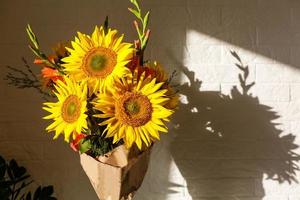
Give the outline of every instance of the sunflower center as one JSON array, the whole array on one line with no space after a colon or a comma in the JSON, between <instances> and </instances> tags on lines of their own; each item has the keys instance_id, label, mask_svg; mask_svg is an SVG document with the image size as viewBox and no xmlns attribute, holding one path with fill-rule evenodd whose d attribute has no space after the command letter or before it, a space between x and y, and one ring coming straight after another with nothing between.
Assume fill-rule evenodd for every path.
<instances>
[{"instance_id":1,"label":"sunflower center","mask_svg":"<svg viewBox=\"0 0 300 200\"><path fill-rule=\"evenodd\" d=\"M95 56L91 57L91 61L90 65L92 66L90 66L93 70L97 71L101 70L105 67L106 61L106 57L101 55L93 55Z\"/></svg>"},{"instance_id":2,"label":"sunflower center","mask_svg":"<svg viewBox=\"0 0 300 200\"><path fill-rule=\"evenodd\" d=\"M67 106L67 111L68 115L72 115L76 112L77 108L76 110L76 104L73 102L72 102L68 105Z\"/></svg>"},{"instance_id":3,"label":"sunflower center","mask_svg":"<svg viewBox=\"0 0 300 200\"><path fill-rule=\"evenodd\" d=\"M82 68L86 75L99 78L104 78L110 74L111 74L113 70L117 63L117 54L113 51L107 48L102 47L98 47L93 49L91 49L85 56L83 60L82 67Z\"/></svg>"},{"instance_id":4,"label":"sunflower center","mask_svg":"<svg viewBox=\"0 0 300 200\"><path fill-rule=\"evenodd\" d=\"M79 98L75 95L70 95L70 96L66 98L62 106L62 117L65 122L71 123L76 122L80 115L81 105Z\"/></svg>"},{"instance_id":5,"label":"sunflower center","mask_svg":"<svg viewBox=\"0 0 300 200\"><path fill-rule=\"evenodd\" d=\"M151 103L147 97L143 95L129 92L126 92L116 103L116 115L119 120L128 125L136 127L141 126L145 124L151 119L152 109Z\"/></svg>"},{"instance_id":6,"label":"sunflower center","mask_svg":"<svg viewBox=\"0 0 300 200\"><path fill-rule=\"evenodd\" d=\"M131 115L137 114L140 110L140 106L138 102L135 100L129 100L129 101L125 103L125 111Z\"/></svg>"}]
</instances>

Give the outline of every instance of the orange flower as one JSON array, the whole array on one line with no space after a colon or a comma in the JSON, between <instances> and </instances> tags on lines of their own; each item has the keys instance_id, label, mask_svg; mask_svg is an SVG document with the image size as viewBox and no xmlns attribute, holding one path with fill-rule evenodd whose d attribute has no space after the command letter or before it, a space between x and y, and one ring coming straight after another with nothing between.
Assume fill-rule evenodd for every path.
<instances>
[{"instance_id":1,"label":"orange flower","mask_svg":"<svg viewBox=\"0 0 300 200\"><path fill-rule=\"evenodd\" d=\"M37 58L34 60L34 64L38 64L39 65L44 64L44 63L41 59Z\"/></svg>"},{"instance_id":2,"label":"orange flower","mask_svg":"<svg viewBox=\"0 0 300 200\"><path fill-rule=\"evenodd\" d=\"M74 140L70 143L70 147L76 152L77 152L79 151L79 147L81 140L85 138L86 136L87 135L80 133L82 134L78 134Z\"/></svg>"},{"instance_id":3,"label":"orange flower","mask_svg":"<svg viewBox=\"0 0 300 200\"><path fill-rule=\"evenodd\" d=\"M42 70L42 77L47 80L48 79L49 79L54 82L57 82L55 81L59 80L63 81L63 77L59 74L58 70L47 67L44 67Z\"/></svg>"}]
</instances>

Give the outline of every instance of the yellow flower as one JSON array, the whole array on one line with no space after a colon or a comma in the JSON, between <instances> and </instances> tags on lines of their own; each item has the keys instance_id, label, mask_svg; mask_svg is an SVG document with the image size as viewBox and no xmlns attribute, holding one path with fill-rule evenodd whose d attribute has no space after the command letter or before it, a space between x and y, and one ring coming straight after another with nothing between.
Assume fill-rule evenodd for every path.
<instances>
[{"instance_id":1,"label":"yellow flower","mask_svg":"<svg viewBox=\"0 0 300 200\"><path fill-rule=\"evenodd\" d=\"M172 110L178 108L179 97L176 91L174 91L173 87L171 87L169 78L166 72L162 66L158 63L156 62L152 62L154 63L149 63L145 65L145 67L153 70L154 72L152 76L153 78L154 76L157 80L157 82L165 82L165 84L161 87L168 90L167 91L165 94L165 95L170 99L166 102L165 107ZM151 74L150 75L151 77Z\"/></svg>"},{"instance_id":2,"label":"yellow flower","mask_svg":"<svg viewBox=\"0 0 300 200\"><path fill-rule=\"evenodd\" d=\"M78 32L78 37L75 37L75 41L72 41L72 45L73 49L69 48L65 48L70 52L69 56L62 59L65 72L70 75L73 76L76 81L82 81L86 79L91 92L105 91L105 88L111 86L115 78L123 76L129 72L128 68L124 66L129 62L133 55L133 51L132 44L122 42L123 38L123 34L121 37L116 37L117 31L109 29L106 35L103 27L95 27L95 29L91 36Z\"/></svg>"},{"instance_id":3,"label":"yellow flower","mask_svg":"<svg viewBox=\"0 0 300 200\"><path fill-rule=\"evenodd\" d=\"M64 134L64 138L67 143L71 135L75 138L77 134L81 133L82 130L87 129L87 122L86 120L87 116L85 113L87 109L86 107L87 103L86 99L87 97L87 87L85 82L77 83L73 80L72 80L64 76L64 82L59 80L55 86L56 92L54 92L57 98L58 98L58 102L49 102L45 103L43 109L51 113L51 114L43 118L46 119L52 119L55 121L45 129L49 132L55 131L54 139L56 139L60 134Z\"/></svg>"},{"instance_id":4,"label":"yellow flower","mask_svg":"<svg viewBox=\"0 0 300 200\"><path fill-rule=\"evenodd\" d=\"M170 80L166 72L162 66L157 62L149 62L141 66L137 65L135 66L130 66L131 72L137 74L137 78L138 77L144 72L146 77L151 79L156 78L156 82L165 82L162 86L163 89L167 89L167 92L164 94L170 99L166 102L165 107L169 109L174 109L178 108L179 97L177 93L170 84Z\"/></svg>"},{"instance_id":5,"label":"yellow flower","mask_svg":"<svg viewBox=\"0 0 300 200\"><path fill-rule=\"evenodd\" d=\"M135 143L141 150L144 143L148 147L152 142L160 139L159 135L159 131L163 132L167 132L167 128L164 122L169 121L168 117L174 112L164 107L164 105L169 99L165 97L166 89L161 89L163 83L156 83L156 79L145 79L145 74L144 72L138 80L135 75L130 77L124 77L116 81L114 88L109 90L105 93L100 93L95 103L95 108L103 113L95 116L101 118L107 118L101 125L107 125L106 132L106 137L113 137L114 143L122 139L128 149Z\"/></svg>"}]
</instances>

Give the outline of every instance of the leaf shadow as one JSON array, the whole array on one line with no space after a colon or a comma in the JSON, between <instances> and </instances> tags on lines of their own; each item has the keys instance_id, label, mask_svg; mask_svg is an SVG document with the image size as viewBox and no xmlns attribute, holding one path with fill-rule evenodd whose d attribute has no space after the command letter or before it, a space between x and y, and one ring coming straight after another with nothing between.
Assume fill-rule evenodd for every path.
<instances>
[{"instance_id":1,"label":"leaf shadow","mask_svg":"<svg viewBox=\"0 0 300 200\"><path fill-rule=\"evenodd\" d=\"M192 198L207 197L215 199L239 199L245 197L254 197L261 200L265 195L263 184L264 178L275 180L281 184L285 182L289 183L298 182L296 178L296 172L300 170L297 164L300 158L296 151L299 147L295 142L295 136L291 133L283 133L277 122L280 118L279 114L270 106L260 103L259 98L250 93L252 87L256 87L254 82L248 83L249 66L243 64L242 61L235 52L231 52L237 61L236 65L240 71L238 75L239 79L239 84L232 86L229 96L217 91L201 91L201 81L197 79L194 72L185 67L182 67L182 73L188 78L189 82L182 85L180 89L180 94L186 98L186 103L182 103L173 120L179 127L174 130L175 135L170 144L170 151L173 159L186 182L187 189Z\"/></svg>"}]
</instances>

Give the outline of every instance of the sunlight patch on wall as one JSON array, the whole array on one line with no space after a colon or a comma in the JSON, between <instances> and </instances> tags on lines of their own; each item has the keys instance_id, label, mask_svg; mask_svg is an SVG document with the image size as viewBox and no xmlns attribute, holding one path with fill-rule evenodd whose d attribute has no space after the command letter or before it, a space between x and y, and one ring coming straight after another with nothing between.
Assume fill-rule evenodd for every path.
<instances>
[{"instance_id":1,"label":"sunlight patch on wall","mask_svg":"<svg viewBox=\"0 0 300 200\"><path fill-rule=\"evenodd\" d=\"M225 94L229 94L231 88L239 82L238 76L239 70L235 65L236 61L234 57L230 53L231 50L236 51L241 58L243 63L249 66L249 76L248 81L255 81L256 85L254 87L254 95L259 96L261 101L268 102L272 101L281 102L286 102L290 100L289 87L289 83L300 83L300 74L299 69L290 66L289 64L281 63L275 59L277 55L279 56L280 52L276 52L264 47L254 47L243 48L193 30L188 30L186 34L186 44L183 53L183 64L191 71L195 73L194 80L199 79L201 82L201 90L215 90L224 92ZM180 78L181 83L190 82L185 75ZM269 57L263 56L268 54L273 55ZM269 93L268 96L264 94ZM265 51L270 51L269 53Z\"/></svg>"}]
</instances>

